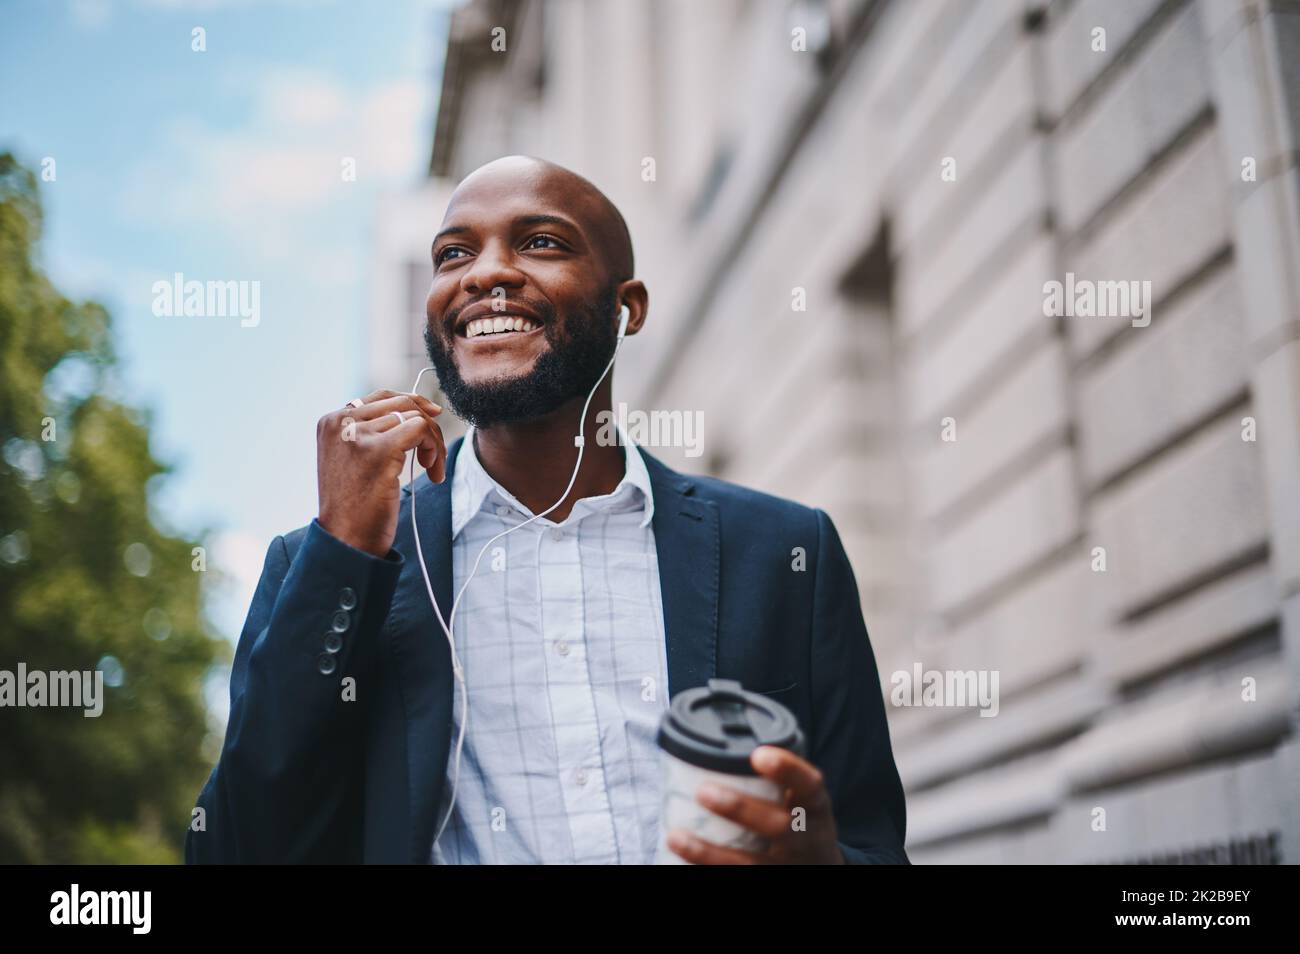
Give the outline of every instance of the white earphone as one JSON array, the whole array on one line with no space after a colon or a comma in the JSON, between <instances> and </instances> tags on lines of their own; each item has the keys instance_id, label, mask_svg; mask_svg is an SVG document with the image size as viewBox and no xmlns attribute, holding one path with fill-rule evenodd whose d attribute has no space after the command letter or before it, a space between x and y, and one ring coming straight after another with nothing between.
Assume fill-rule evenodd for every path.
<instances>
[{"instance_id":1,"label":"white earphone","mask_svg":"<svg viewBox=\"0 0 1300 954\"><path fill-rule=\"evenodd\" d=\"M433 837L435 847L454 809L462 749L468 722L468 692L453 638L455 614L461 599L477 571L481 558L497 540L550 513L566 499L573 487L579 472L585 447L584 427L586 414L595 391L609 373L625 335L630 315L628 307L622 304L614 352L606 367L589 393L583 406L575 442L578 452L577 460L567 487L556 502L541 512L491 538L483 546L475 560L470 573L454 598L450 614L445 620L438 605L424 559L416 518L414 472L416 453L411 451L408 482L411 488L411 523L421 572L434 613L445 634L449 644L454 676L461 686L462 694L461 726L457 741L451 795L446 814ZM435 369L426 367L418 375L411 391L415 393L424 374ZM464 439L473 441L473 427Z\"/></svg>"}]
</instances>

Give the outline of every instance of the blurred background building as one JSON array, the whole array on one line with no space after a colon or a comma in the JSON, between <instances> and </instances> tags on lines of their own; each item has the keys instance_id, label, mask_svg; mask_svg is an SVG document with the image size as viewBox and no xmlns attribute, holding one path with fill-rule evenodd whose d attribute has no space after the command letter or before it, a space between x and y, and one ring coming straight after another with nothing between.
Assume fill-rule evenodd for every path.
<instances>
[{"instance_id":1,"label":"blurred background building","mask_svg":"<svg viewBox=\"0 0 1300 954\"><path fill-rule=\"evenodd\" d=\"M916 862L1300 861L1300 752L1296 738L1300 648L1300 8L1288 0L758 0L474 1L452 14L428 184L385 200L376 227L370 369L374 386L404 385L424 365L422 329L431 240L453 184L481 163L512 152L544 156L588 176L624 210L652 299L648 325L619 359L615 398L637 408L703 411L705 455L652 447L670 465L735 481L828 510L852 557L887 700L896 670L997 670L1001 705L994 719L967 708L888 707L896 755L909 797L908 849ZM1044 284L1070 274L1094 281L1151 281L1152 321L1044 316Z\"/></svg>"}]
</instances>

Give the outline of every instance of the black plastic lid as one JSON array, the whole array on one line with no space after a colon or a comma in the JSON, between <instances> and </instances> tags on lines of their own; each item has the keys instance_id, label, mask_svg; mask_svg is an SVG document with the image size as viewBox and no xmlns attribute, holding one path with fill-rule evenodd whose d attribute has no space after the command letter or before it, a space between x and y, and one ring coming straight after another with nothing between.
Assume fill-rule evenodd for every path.
<instances>
[{"instance_id":1,"label":"black plastic lid","mask_svg":"<svg viewBox=\"0 0 1300 954\"><path fill-rule=\"evenodd\" d=\"M774 745L804 755L804 739L793 713L781 704L762 695L744 690L738 681L724 679L710 679L707 686L685 690L674 697L661 721L657 739L659 746L670 755L701 768L738 775L756 775L749 760L753 750L760 745Z\"/></svg>"}]
</instances>

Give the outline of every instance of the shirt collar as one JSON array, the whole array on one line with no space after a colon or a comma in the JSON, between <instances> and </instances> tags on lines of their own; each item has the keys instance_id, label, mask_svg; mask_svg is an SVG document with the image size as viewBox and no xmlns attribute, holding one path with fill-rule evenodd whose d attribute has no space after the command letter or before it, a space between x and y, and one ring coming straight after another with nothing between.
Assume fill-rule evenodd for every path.
<instances>
[{"instance_id":1,"label":"shirt collar","mask_svg":"<svg viewBox=\"0 0 1300 954\"><path fill-rule=\"evenodd\" d=\"M458 451L452 481L452 518L451 535L453 540L475 515L481 510L488 495L495 490L500 496L522 512L529 512L513 495L493 479L482 466L474 445L474 427L469 428ZM624 485L629 485L639 490L644 497L644 514L639 526L644 527L651 523L654 510L653 492L647 467L636 443L630 439L620 422L614 421L615 425L625 452L626 470L622 479L610 496L618 493Z\"/></svg>"}]
</instances>

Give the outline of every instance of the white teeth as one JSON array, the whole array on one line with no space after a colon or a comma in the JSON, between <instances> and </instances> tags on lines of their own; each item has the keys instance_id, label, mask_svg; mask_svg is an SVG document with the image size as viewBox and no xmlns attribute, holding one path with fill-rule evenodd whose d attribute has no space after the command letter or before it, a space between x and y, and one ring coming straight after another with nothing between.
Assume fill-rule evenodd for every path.
<instances>
[{"instance_id":1,"label":"white teeth","mask_svg":"<svg viewBox=\"0 0 1300 954\"><path fill-rule=\"evenodd\" d=\"M492 334L506 332L527 332L535 330L539 325L521 317L510 316L472 320L467 324L465 330L466 337L473 337L486 334Z\"/></svg>"}]
</instances>

